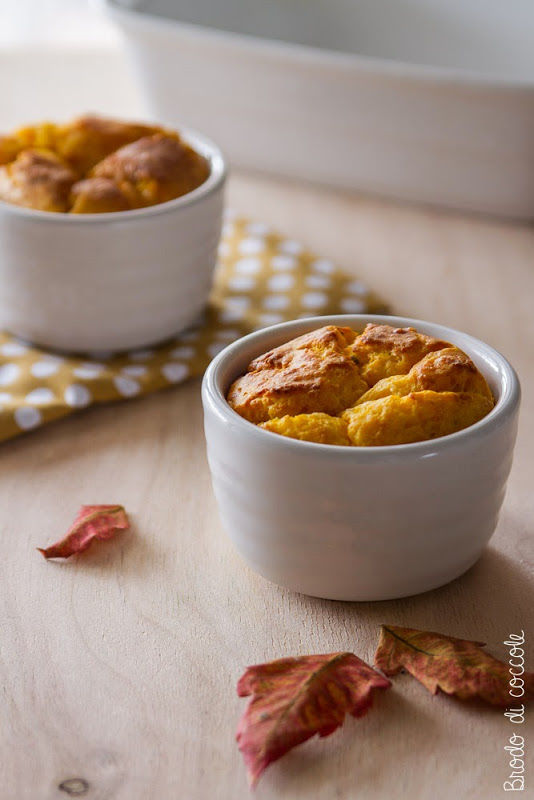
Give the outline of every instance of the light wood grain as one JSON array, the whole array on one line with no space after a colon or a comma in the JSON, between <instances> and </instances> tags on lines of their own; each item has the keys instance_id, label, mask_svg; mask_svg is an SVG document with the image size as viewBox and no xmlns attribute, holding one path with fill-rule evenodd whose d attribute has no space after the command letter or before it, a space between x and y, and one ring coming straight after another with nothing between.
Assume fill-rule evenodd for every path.
<instances>
[{"instance_id":1,"label":"light wood grain","mask_svg":"<svg viewBox=\"0 0 534 800\"><path fill-rule=\"evenodd\" d=\"M437 591L398 602L347 604L310 599L281 589L254 575L237 557L220 527L205 458L198 381L149 398L87 412L3 445L0 454L0 595L0 796L2 800L60 800L68 795L57 787L69 777L86 780L88 800L240 800L249 796L243 764L234 742L234 729L245 702L235 696L235 683L246 665L286 655L347 649L372 660L380 622L410 625L485 640L496 655L506 655L502 642L510 632L527 632L530 667L534 669L532 507L534 291L534 233L530 228L408 207L257 176L235 174L229 189L230 205L303 241L379 289L396 311L460 327L502 349L519 371L524 389L523 412L515 462L499 528L482 559L466 576ZM309 742L269 769L256 791L257 800L353 800L500 798L508 769L503 747L513 731L499 711L469 708L440 696L433 699L410 677L401 677L364 720L351 720L328 740ZM132 515L133 530L67 564L46 563L34 549L55 539L68 527L80 503L123 503ZM118 58L109 53L77 92L77 108L98 107L91 101L101 90L103 111L116 104L137 109ZM6 111L6 124L35 117L27 87ZM28 86L28 59L3 59L0 70L10 69L11 81ZM71 56L65 92L73 103L73 76L88 60ZM53 114L62 107L59 86L44 84ZM57 62L43 61L40 74L60 74ZM530 743L534 747L533 726L527 722ZM534 785L534 768L530 767L530 791Z\"/></svg>"}]
</instances>

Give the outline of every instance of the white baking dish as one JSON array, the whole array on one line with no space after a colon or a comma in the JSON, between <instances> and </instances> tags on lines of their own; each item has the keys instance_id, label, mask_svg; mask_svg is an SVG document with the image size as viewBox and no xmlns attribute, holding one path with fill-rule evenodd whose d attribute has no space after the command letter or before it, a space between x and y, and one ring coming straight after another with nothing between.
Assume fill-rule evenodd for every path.
<instances>
[{"instance_id":1,"label":"white baking dish","mask_svg":"<svg viewBox=\"0 0 534 800\"><path fill-rule=\"evenodd\" d=\"M169 123L186 123L205 131L219 142L234 164L311 180L348 189L365 190L404 199L520 218L534 218L534 4L529 0L331 0L101 0L123 31L148 102L150 113Z\"/></svg>"}]
</instances>

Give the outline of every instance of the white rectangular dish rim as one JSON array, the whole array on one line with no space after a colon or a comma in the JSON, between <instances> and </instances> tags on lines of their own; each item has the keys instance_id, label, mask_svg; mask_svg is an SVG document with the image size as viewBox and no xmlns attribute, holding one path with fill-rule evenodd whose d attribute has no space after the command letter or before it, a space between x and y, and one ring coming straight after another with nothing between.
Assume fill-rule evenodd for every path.
<instances>
[{"instance_id":1,"label":"white rectangular dish rim","mask_svg":"<svg viewBox=\"0 0 534 800\"><path fill-rule=\"evenodd\" d=\"M170 26L183 28L192 37L211 38L215 43L254 50L262 49L273 54L289 55L298 60L352 66L370 74L380 73L392 77L425 80L453 85L460 83L465 86L534 91L534 77L513 78L471 70L466 68L419 63L407 60L362 54L355 52L337 50L319 45L306 44L255 34L243 33L181 20L152 13L140 7L127 8L112 0L92 0L112 16L142 28L152 28L158 32L167 32Z\"/></svg>"}]
</instances>

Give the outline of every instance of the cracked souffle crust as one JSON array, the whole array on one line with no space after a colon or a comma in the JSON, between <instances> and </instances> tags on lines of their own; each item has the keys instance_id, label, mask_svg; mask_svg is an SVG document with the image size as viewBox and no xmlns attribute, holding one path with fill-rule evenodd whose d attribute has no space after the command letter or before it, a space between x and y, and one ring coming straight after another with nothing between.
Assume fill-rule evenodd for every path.
<instances>
[{"instance_id":1,"label":"cracked souffle crust","mask_svg":"<svg viewBox=\"0 0 534 800\"><path fill-rule=\"evenodd\" d=\"M200 186L209 176L209 163L174 132L155 126L85 115L65 124L43 123L22 128L7 136L0 136L0 200L38 210L79 214L119 212L158 204L181 196Z\"/></svg>"},{"instance_id":2,"label":"cracked souffle crust","mask_svg":"<svg viewBox=\"0 0 534 800\"><path fill-rule=\"evenodd\" d=\"M227 397L228 404L245 419L271 432L297 439L319 443L350 446L381 446L410 443L437 438L466 428L484 417L493 408L494 400L486 380L466 354L449 343L424 335L411 328L397 328L369 323L360 335L349 327L326 326L299 337L258 357L249 364L247 372L231 385Z\"/></svg>"}]
</instances>

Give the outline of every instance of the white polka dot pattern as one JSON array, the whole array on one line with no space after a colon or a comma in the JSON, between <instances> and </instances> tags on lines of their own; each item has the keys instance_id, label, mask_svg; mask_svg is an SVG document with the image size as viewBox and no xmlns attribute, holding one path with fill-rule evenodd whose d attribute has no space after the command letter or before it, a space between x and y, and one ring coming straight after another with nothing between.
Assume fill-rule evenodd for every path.
<instances>
[{"instance_id":1,"label":"white polka dot pattern","mask_svg":"<svg viewBox=\"0 0 534 800\"><path fill-rule=\"evenodd\" d=\"M335 267L333 263L326 259L319 259L312 262L311 267L312 270L321 273L327 274L331 274L335 271Z\"/></svg>"},{"instance_id":2,"label":"white polka dot pattern","mask_svg":"<svg viewBox=\"0 0 534 800\"><path fill-rule=\"evenodd\" d=\"M20 371L20 367L16 364L12 363L8 363L0 366L0 386L6 386L12 384L16 380L18 376Z\"/></svg>"},{"instance_id":3,"label":"white polka dot pattern","mask_svg":"<svg viewBox=\"0 0 534 800\"><path fill-rule=\"evenodd\" d=\"M39 387L27 394L24 401L29 404L40 405L46 405L55 401L55 396L52 390L46 387Z\"/></svg>"},{"instance_id":4,"label":"white polka dot pattern","mask_svg":"<svg viewBox=\"0 0 534 800\"><path fill-rule=\"evenodd\" d=\"M142 348L127 353L93 352L80 356L61 356L41 350L0 331L0 441L95 404L128 399L178 384L190 377L201 375L209 361L230 343L248 332L294 318L306 318L322 314L383 311L383 306L361 281L340 272L330 260L317 257L294 239L281 237L266 224L241 219L232 211L225 213L224 233L219 249L219 259L210 304L190 328L159 347Z\"/></svg>"},{"instance_id":5,"label":"white polka dot pattern","mask_svg":"<svg viewBox=\"0 0 534 800\"><path fill-rule=\"evenodd\" d=\"M321 292L310 292L304 294L301 299L301 303L303 307L312 309L316 309L325 306L328 300L327 295Z\"/></svg>"},{"instance_id":6,"label":"white polka dot pattern","mask_svg":"<svg viewBox=\"0 0 534 800\"><path fill-rule=\"evenodd\" d=\"M260 259L254 258L248 258L244 259L241 259L235 263L235 272L242 274L255 274L259 272L262 267L262 263Z\"/></svg>"},{"instance_id":7,"label":"white polka dot pattern","mask_svg":"<svg viewBox=\"0 0 534 800\"><path fill-rule=\"evenodd\" d=\"M292 240L285 240L280 243L280 250L284 253L294 255L300 254L303 250L303 246L299 242Z\"/></svg>"},{"instance_id":8,"label":"white polka dot pattern","mask_svg":"<svg viewBox=\"0 0 534 800\"><path fill-rule=\"evenodd\" d=\"M53 357L48 357L34 363L31 368L31 372L34 377L41 378L45 378L55 374L59 370L61 363L60 359Z\"/></svg>"},{"instance_id":9,"label":"white polka dot pattern","mask_svg":"<svg viewBox=\"0 0 534 800\"><path fill-rule=\"evenodd\" d=\"M361 300L357 298L353 297L341 299L340 305L344 313L361 313L365 308L365 303Z\"/></svg>"},{"instance_id":10,"label":"white polka dot pattern","mask_svg":"<svg viewBox=\"0 0 534 800\"><path fill-rule=\"evenodd\" d=\"M346 292L352 293L364 296L368 293L368 289L361 281L355 280L347 283L345 287Z\"/></svg>"},{"instance_id":11,"label":"white polka dot pattern","mask_svg":"<svg viewBox=\"0 0 534 800\"><path fill-rule=\"evenodd\" d=\"M181 359L192 359L195 355L196 352L194 347L188 346L180 346L170 351L169 355L174 358Z\"/></svg>"},{"instance_id":12,"label":"white polka dot pattern","mask_svg":"<svg viewBox=\"0 0 534 800\"><path fill-rule=\"evenodd\" d=\"M14 418L19 428L24 431L32 429L40 425L42 421L42 415L39 409L28 406L20 406L14 410Z\"/></svg>"},{"instance_id":13,"label":"white polka dot pattern","mask_svg":"<svg viewBox=\"0 0 534 800\"><path fill-rule=\"evenodd\" d=\"M254 278L250 276L237 276L228 280L228 286L230 290L237 291L248 291L252 290L256 286L256 282Z\"/></svg>"},{"instance_id":14,"label":"white polka dot pattern","mask_svg":"<svg viewBox=\"0 0 534 800\"><path fill-rule=\"evenodd\" d=\"M242 321L243 317L243 312L237 308L230 308L223 309L219 311L219 321L223 323L231 323L238 322Z\"/></svg>"},{"instance_id":15,"label":"white polka dot pattern","mask_svg":"<svg viewBox=\"0 0 534 800\"><path fill-rule=\"evenodd\" d=\"M73 375L79 378L87 380L92 380L99 377L105 369L105 365L97 362L87 362L73 368Z\"/></svg>"},{"instance_id":16,"label":"white polka dot pattern","mask_svg":"<svg viewBox=\"0 0 534 800\"><path fill-rule=\"evenodd\" d=\"M215 338L223 340L232 341L240 337L241 333L238 329L227 328L223 328L214 332ZM176 356L176 351L173 351L175 354Z\"/></svg>"},{"instance_id":17,"label":"white polka dot pattern","mask_svg":"<svg viewBox=\"0 0 534 800\"><path fill-rule=\"evenodd\" d=\"M2 356L9 357L14 357L14 358L22 356L26 354L28 350L27 346L18 341L9 341L0 347L0 352Z\"/></svg>"},{"instance_id":18,"label":"white polka dot pattern","mask_svg":"<svg viewBox=\"0 0 534 800\"><path fill-rule=\"evenodd\" d=\"M284 321L284 317L280 314L272 314L263 314L259 315L258 320L260 324L256 329L279 323Z\"/></svg>"},{"instance_id":19,"label":"white polka dot pattern","mask_svg":"<svg viewBox=\"0 0 534 800\"><path fill-rule=\"evenodd\" d=\"M188 368L185 364L176 362L170 362L162 366L162 373L169 382L174 383L180 382L186 378L189 372Z\"/></svg>"},{"instance_id":20,"label":"white polka dot pattern","mask_svg":"<svg viewBox=\"0 0 534 800\"><path fill-rule=\"evenodd\" d=\"M224 258L228 256L230 252L230 250L229 245L225 242L221 242L218 249L218 253L219 257Z\"/></svg>"},{"instance_id":21,"label":"white polka dot pattern","mask_svg":"<svg viewBox=\"0 0 534 800\"><path fill-rule=\"evenodd\" d=\"M290 300L287 296L283 295L269 295L263 298L262 304L265 309L274 310L282 310L288 308L290 304Z\"/></svg>"},{"instance_id":22,"label":"white polka dot pattern","mask_svg":"<svg viewBox=\"0 0 534 800\"><path fill-rule=\"evenodd\" d=\"M248 223L245 227L246 232L253 236L263 236L267 235L270 231L270 227L266 224L262 222L251 222L253 223Z\"/></svg>"},{"instance_id":23,"label":"white polka dot pattern","mask_svg":"<svg viewBox=\"0 0 534 800\"><path fill-rule=\"evenodd\" d=\"M272 291L285 291L291 289L294 285L295 280L293 275L289 274L277 274L270 278L267 283L267 287Z\"/></svg>"},{"instance_id":24,"label":"white polka dot pattern","mask_svg":"<svg viewBox=\"0 0 534 800\"><path fill-rule=\"evenodd\" d=\"M88 406L90 403L92 398L90 390L85 386L81 384L71 384L65 388L64 397L66 404L73 408L82 408Z\"/></svg>"},{"instance_id":25,"label":"white polka dot pattern","mask_svg":"<svg viewBox=\"0 0 534 800\"><path fill-rule=\"evenodd\" d=\"M148 372L148 367L144 365L138 364L128 365L122 368L121 372L125 375L136 378L145 376Z\"/></svg>"},{"instance_id":26,"label":"white polka dot pattern","mask_svg":"<svg viewBox=\"0 0 534 800\"><path fill-rule=\"evenodd\" d=\"M138 395L140 391L140 386L138 382L132 378L122 375L118 375L113 378L113 382L120 395L124 397L132 397Z\"/></svg>"},{"instance_id":27,"label":"white polka dot pattern","mask_svg":"<svg viewBox=\"0 0 534 800\"><path fill-rule=\"evenodd\" d=\"M292 270L296 268L298 264L297 260L291 256L285 255L278 255L271 258L271 265L272 269L277 270Z\"/></svg>"},{"instance_id":28,"label":"white polka dot pattern","mask_svg":"<svg viewBox=\"0 0 534 800\"><path fill-rule=\"evenodd\" d=\"M313 289L325 289L331 287L331 279L324 275L311 274L305 278L305 282L306 286Z\"/></svg>"},{"instance_id":29,"label":"white polka dot pattern","mask_svg":"<svg viewBox=\"0 0 534 800\"><path fill-rule=\"evenodd\" d=\"M238 246L239 252L244 255L252 255L260 253L264 248L264 244L263 240L257 238L243 239Z\"/></svg>"}]
</instances>

